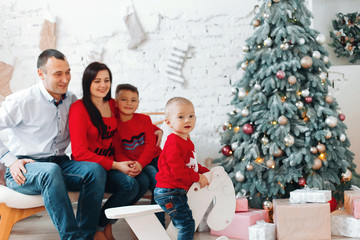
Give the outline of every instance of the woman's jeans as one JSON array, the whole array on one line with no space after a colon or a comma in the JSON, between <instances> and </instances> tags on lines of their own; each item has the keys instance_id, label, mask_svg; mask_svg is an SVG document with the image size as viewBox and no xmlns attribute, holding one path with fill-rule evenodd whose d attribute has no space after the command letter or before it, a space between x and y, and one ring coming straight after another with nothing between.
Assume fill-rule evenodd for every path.
<instances>
[{"instance_id":1,"label":"woman's jeans","mask_svg":"<svg viewBox=\"0 0 360 240\"><path fill-rule=\"evenodd\" d=\"M169 214L174 226L179 229L178 236L177 240L192 240L194 235L195 229L195 222L193 218L191 209L189 207L188 203L187 194L186 196L187 191L183 189L158 188L157 188L155 188L154 192L155 196L155 200L165 212Z\"/></svg>"},{"instance_id":2,"label":"woman's jeans","mask_svg":"<svg viewBox=\"0 0 360 240\"><path fill-rule=\"evenodd\" d=\"M28 173L24 174L26 180L24 185L19 185L13 180L8 167L5 175L7 187L24 194L34 195L41 194L43 197L45 207L56 228L60 235L61 239L93 239L95 231L97 230L99 216L105 187L106 171L99 164L91 162L78 162L70 159L66 156L56 156L52 157L37 159L32 158L38 162L30 163L24 165ZM80 191L78 203L77 213L75 218L70 200L68 196L68 191ZM30 158L26 156L19 156L19 158Z\"/></svg>"}]
</instances>

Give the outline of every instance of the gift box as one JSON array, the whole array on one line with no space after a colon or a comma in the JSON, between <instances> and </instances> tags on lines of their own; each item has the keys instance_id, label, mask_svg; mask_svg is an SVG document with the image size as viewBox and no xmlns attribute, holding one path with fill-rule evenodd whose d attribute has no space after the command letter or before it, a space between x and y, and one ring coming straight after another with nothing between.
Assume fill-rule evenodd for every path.
<instances>
[{"instance_id":1,"label":"gift box","mask_svg":"<svg viewBox=\"0 0 360 240\"><path fill-rule=\"evenodd\" d=\"M360 238L360 219L356 219L344 209L340 209L331 213L331 231L332 235L349 237L356 238Z\"/></svg>"},{"instance_id":2,"label":"gift box","mask_svg":"<svg viewBox=\"0 0 360 240\"><path fill-rule=\"evenodd\" d=\"M270 221L269 220L269 216L268 211L259 209L249 209L249 211L247 212L243 212L235 213L235 214L232 221L228 227L222 230L218 231L212 230L211 228L210 232L212 235L219 236L226 236L230 238L234 238L244 240L248 240L249 238L249 227L253 225L258 221L263 220L266 222Z\"/></svg>"},{"instance_id":3,"label":"gift box","mask_svg":"<svg viewBox=\"0 0 360 240\"><path fill-rule=\"evenodd\" d=\"M325 203L331 200L332 196L331 194L331 190L316 190L308 188L304 189L300 189L296 190L290 192L290 202L293 203Z\"/></svg>"},{"instance_id":4,"label":"gift box","mask_svg":"<svg viewBox=\"0 0 360 240\"><path fill-rule=\"evenodd\" d=\"M276 235L275 224L271 223L268 223L264 221L257 221L255 225L253 225L248 228L249 232L249 240L276 240Z\"/></svg>"},{"instance_id":5,"label":"gift box","mask_svg":"<svg viewBox=\"0 0 360 240\"><path fill-rule=\"evenodd\" d=\"M344 191L344 207L347 213L351 214L356 218L360 218L360 202L357 200L360 199L360 191L358 190L354 191L348 190L350 191ZM354 204L355 202L356 200L356 204Z\"/></svg>"},{"instance_id":6,"label":"gift box","mask_svg":"<svg viewBox=\"0 0 360 240\"><path fill-rule=\"evenodd\" d=\"M249 210L248 207L248 201L246 197L237 197L236 200L236 205L235 212L245 212Z\"/></svg>"},{"instance_id":7,"label":"gift box","mask_svg":"<svg viewBox=\"0 0 360 240\"><path fill-rule=\"evenodd\" d=\"M295 203L290 203L289 199L273 199L273 206L274 214L273 216L276 227L277 240L331 240L330 206L329 203L305 203L301 204Z\"/></svg>"}]
</instances>

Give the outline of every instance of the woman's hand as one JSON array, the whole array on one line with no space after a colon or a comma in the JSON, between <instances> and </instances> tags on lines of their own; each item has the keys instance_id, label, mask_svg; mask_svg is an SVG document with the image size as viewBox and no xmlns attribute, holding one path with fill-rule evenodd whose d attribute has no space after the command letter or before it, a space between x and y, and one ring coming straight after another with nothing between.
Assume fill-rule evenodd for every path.
<instances>
[{"instance_id":1,"label":"woman's hand","mask_svg":"<svg viewBox=\"0 0 360 240\"><path fill-rule=\"evenodd\" d=\"M112 169L117 170L123 173L132 177L133 177L137 176L140 172L139 170L134 167L135 162L133 161L126 161L118 162L114 161L112 168Z\"/></svg>"}]
</instances>

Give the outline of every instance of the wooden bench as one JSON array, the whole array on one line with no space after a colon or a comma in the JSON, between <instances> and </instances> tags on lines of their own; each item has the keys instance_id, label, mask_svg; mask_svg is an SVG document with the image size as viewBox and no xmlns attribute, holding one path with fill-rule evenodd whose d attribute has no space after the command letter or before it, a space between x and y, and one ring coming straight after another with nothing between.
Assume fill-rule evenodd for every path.
<instances>
[{"instance_id":1,"label":"wooden bench","mask_svg":"<svg viewBox=\"0 0 360 240\"><path fill-rule=\"evenodd\" d=\"M23 219L42 211L46 210L44 206L43 199L41 195L28 195L17 192L5 186L4 178L5 166L0 164L0 228L0 240L7 240L15 223ZM77 203L79 196L79 192L68 192L70 199L72 203ZM152 116L155 115L165 115L161 112L148 112L143 114ZM159 119L154 121L154 124L157 125L161 124L165 120ZM151 193L149 190L144 196L144 198L151 198ZM111 195L107 193L104 194L104 199L108 199Z\"/></svg>"}]
</instances>

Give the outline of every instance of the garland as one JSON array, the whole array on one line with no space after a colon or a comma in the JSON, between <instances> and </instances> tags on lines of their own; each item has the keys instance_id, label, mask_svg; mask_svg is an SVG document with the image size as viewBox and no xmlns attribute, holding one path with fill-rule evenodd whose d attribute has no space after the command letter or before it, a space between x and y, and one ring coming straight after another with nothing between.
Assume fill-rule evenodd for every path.
<instances>
[{"instance_id":1,"label":"garland","mask_svg":"<svg viewBox=\"0 0 360 240\"><path fill-rule=\"evenodd\" d=\"M350 57L350 62L354 63L358 60L360 60L360 14L356 13L349 13L345 15L339 12L336 16L339 18L332 21L334 31L330 32L330 37L334 40L329 46L333 47L334 51L337 55L337 57Z\"/></svg>"}]
</instances>

